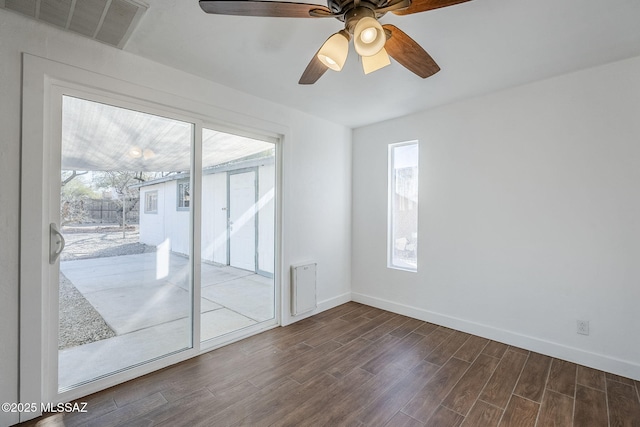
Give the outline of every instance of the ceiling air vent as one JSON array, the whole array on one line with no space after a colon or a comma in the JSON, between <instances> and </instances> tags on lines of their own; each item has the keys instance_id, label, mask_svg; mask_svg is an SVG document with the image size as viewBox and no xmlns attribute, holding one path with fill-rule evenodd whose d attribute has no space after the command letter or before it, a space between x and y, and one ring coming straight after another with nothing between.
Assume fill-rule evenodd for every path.
<instances>
[{"instance_id":1,"label":"ceiling air vent","mask_svg":"<svg viewBox=\"0 0 640 427\"><path fill-rule=\"evenodd\" d=\"M72 31L102 42L119 48L123 48L148 6L138 0L0 0L0 7L20 13L66 30Z\"/></svg>"}]
</instances>

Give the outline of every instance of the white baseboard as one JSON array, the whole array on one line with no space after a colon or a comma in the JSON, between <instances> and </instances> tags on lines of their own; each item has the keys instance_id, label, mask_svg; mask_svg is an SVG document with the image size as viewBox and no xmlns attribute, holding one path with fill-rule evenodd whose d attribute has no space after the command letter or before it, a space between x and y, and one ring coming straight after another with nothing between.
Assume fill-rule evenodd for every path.
<instances>
[{"instance_id":1,"label":"white baseboard","mask_svg":"<svg viewBox=\"0 0 640 427\"><path fill-rule=\"evenodd\" d=\"M338 306L346 303L352 301L352 296L351 292L347 292L338 296L325 300L318 302L317 312L324 311Z\"/></svg>"},{"instance_id":2,"label":"white baseboard","mask_svg":"<svg viewBox=\"0 0 640 427\"><path fill-rule=\"evenodd\" d=\"M625 360L618 359L610 356L591 352L538 338L520 334L516 332L502 329L458 318L387 300L358 293L350 293L353 301L403 315L454 329L550 356L640 381L640 364Z\"/></svg>"},{"instance_id":3,"label":"white baseboard","mask_svg":"<svg viewBox=\"0 0 640 427\"><path fill-rule=\"evenodd\" d=\"M283 317L282 326L286 326L332 308L333 308L351 301L352 299L351 292L347 292L338 296L318 302L316 309L296 316L287 316L284 319Z\"/></svg>"}]
</instances>

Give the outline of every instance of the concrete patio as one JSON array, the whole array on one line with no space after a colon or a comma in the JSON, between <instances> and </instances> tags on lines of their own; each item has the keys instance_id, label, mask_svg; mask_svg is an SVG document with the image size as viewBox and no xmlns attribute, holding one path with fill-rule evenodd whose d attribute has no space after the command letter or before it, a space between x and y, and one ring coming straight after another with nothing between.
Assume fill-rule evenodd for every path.
<instances>
[{"instance_id":1,"label":"concrete patio","mask_svg":"<svg viewBox=\"0 0 640 427\"><path fill-rule=\"evenodd\" d=\"M191 346L189 271L188 258L175 254L156 252L141 254L61 262L61 270L98 312L118 336L59 351L59 388L64 389ZM251 272L229 267L220 267L203 263L201 273L201 342L274 318L274 280Z\"/></svg>"}]
</instances>

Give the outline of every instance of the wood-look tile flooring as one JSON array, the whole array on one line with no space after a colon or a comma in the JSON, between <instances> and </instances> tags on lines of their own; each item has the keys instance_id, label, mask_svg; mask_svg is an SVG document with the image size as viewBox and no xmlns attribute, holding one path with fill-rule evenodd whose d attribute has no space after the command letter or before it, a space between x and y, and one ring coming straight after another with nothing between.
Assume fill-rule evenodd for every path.
<instances>
[{"instance_id":1,"label":"wood-look tile flooring","mask_svg":"<svg viewBox=\"0 0 640 427\"><path fill-rule=\"evenodd\" d=\"M24 425L55 426L345 426L590 426L640 426L640 382L631 380L493 341L356 303L348 303L287 327L274 329L179 364L79 400L88 402L88 414L53 414Z\"/></svg>"}]
</instances>

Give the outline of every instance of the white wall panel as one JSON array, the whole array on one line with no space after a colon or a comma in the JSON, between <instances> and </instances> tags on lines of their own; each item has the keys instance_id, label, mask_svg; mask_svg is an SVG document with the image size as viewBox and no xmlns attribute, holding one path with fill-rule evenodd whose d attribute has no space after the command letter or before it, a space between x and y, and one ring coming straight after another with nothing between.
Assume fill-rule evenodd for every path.
<instances>
[{"instance_id":1,"label":"white wall panel","mask_svg":"<svg viewBox=\"0 0 640 427\"><path fill-rule=\"evenodd\" d=\"M177 205L177 183L180 181L169 181L164 185L165 209L166 221L164 222L165 230L164 235L169 239L171 251L188 256L190 253L190 228L189 223L190 219L190 210L178 210Z\"/></svg>"},{"instance_id":2,"label":"white wall panel","mask_svg":"<svg viewBox=\"0 0 640 427\"><path fill-rule=\"evenodd\" d=\"M140 192L139 237L140 242L152 246L156 246L164 241L165 205L164 183L160 183L140 188ZM158 208L156 213L145 213L145 193L154 191L157 191L157 204Z\"/></svg>"}]
</instances>

